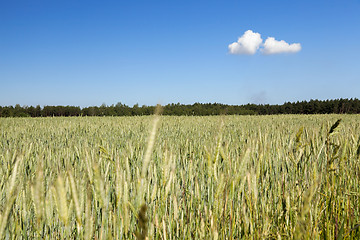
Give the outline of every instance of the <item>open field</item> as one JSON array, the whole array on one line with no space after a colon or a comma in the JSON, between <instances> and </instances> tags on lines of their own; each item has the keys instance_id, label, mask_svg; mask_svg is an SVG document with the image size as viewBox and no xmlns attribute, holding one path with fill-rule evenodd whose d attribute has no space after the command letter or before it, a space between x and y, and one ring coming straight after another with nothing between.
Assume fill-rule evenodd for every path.
<instances>
[{"instance_id":1,"label":"open field","mask_svg":"<svg viewBox=\"0 0 360 240\"><path fill-rule=\"evenodd\" d=\"M13 118L0 119L0 239L54 239L58 238L99 239L142 239L146 236L150 239L360 239L360 115L285 115L280 116L157 117L152 116L142 117ZM343 119L338 126L334 125L339 118Z\"/></svg>"}]
</instances>

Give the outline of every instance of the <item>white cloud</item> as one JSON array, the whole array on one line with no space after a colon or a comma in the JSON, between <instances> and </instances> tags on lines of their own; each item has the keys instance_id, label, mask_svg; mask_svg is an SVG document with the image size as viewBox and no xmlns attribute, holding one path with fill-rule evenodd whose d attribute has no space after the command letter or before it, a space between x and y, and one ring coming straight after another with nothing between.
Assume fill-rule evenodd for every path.
<instances>
[{"instance_id":1,"label":"white cloud","mask_svg":"<svg viewBox=\"0 0 360 240\"><path fill-rule=\"evenodd\" d=\"M279 41L275 40L276 39L272 37L268 37L263 45L262 53L266 55L276 54L285 53L295 53L300 51L301 49L301 45L302 44L298 43L289 44L283 40Z\"/></svg>"},{"instance_id":2,"label":"white cloud","mask_svg":"<svg viewBox=\"0 0 360 240\"><path fill-rule=\"evenodd\" d=\"M247 30L241 37L239 37L237 42L234 42L228 45L229 53L232 54L239 55L243 54L248 55L253 55L259 50L262 54L267 55L286 53L295 53L301 51L301 43L296 43L290 44L282 40L278 41L273 37L268 37L264 43L261 37L260 33L256 33L251 30Z\"/></svg>"},{"instance_id":3,"label":"white cloud","mask_svg":"<svg viewBox=\"0 0 360 240\"><path fill-rule=\"evenodd\" d=\"M259 33L255 33L251 30L247 30L238 40L237 42L234 42L228 45L228 47L230 54L241 54L252 55L256 53L256 52L259 48L263 40L262 39L260 34Z\"/></svg>"}]
</instances>

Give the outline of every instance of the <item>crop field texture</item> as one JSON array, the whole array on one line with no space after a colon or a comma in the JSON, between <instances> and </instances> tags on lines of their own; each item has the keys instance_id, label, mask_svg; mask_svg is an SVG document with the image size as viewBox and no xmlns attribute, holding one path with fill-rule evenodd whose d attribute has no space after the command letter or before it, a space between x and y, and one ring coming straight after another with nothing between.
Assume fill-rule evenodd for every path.
<instances>
[{"instance_id":1,"label":"crop field texture","mask_svg":"<svg viewBox=\"0 0 360 240\"><path fill-rule=\"evenodd\" d=\"M122 117L26 118L0 118L0 239L360 239L360 115L284 115L279 116L170 117L166 116Z\"/></svg>"}]
</instances>

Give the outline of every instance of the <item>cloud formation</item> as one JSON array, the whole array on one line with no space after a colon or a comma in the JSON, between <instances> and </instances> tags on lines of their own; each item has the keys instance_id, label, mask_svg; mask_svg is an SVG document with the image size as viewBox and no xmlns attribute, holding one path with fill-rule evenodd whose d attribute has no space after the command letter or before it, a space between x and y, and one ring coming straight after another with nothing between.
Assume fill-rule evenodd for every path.
<instances>
[{"instance_id":1,"label":"cloud formation","mask_svg":"<svg viewBox=\"0 0 360 240\"><path fill-rule=\"evenodd\" d=\"M239 37L237 42L232 43L228 46L230 54L241 54L252 55L256 53L256 52L259 48L262 42L262 39L260 34L259 33L255 33L251 30L247 30L241 37Z\"/></svg>"},{"instance_id":2,"label":"cloud formation","mask_svg":"<svg viewBox=\"0 0 360 240\"><path fill-rule=\"evenodd\" d=\"M268 55L272 54L289 53L295 53L300 51L301 50L301 46L300 43L296 43L290 44L287 43L283 40L279 41L275 40L276 39L272 37L268 37L263 45L265 47L262 49L262 53Z\"/></svg>"},{"instance_id":3,"label":"cloud formation","mask_svg":"<svg viewBox=\"0 0 360 240\"><path fill-rule=\"evenodd\" d=\"M234 42L228 45L229 53L236 55L253 55L259 50L262 54L266 55L286 53L295 53L301 50L301 43L294 43L290 44L282 40L278 41L273 37L269 37L264 41L264 44L260 33L256 33L251 30L247 30L241 37L239 37L237 42Z\"/></svg>"}]
</instances>

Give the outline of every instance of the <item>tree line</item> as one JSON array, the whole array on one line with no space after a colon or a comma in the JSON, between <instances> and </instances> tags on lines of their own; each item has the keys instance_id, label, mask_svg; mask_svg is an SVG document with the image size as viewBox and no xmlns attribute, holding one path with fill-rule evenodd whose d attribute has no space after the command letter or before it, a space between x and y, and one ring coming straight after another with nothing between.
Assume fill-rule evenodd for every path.
<instances>
[{"instance_id":1,"label":"tree line","mask_svg":"<svg viewBox=\"0 0 360 240\"><path fill-rule=\"evenodd\" d=\"M261 115L284 114L332 114L330 113L342 114L346 113L351 114L360 114L360 99L349 99L319 100L288 102L281 105L257 104L235 105L229 105L217 103L195 103L191 105L178 104L170 104L163 106L163 115L174 115L179 116L183 115L194 116L225 115ZM81 108L78 106L46 106L42 107L38 106L21 106L18 104L14 106L0 106L0 117L41 117L64 116L127 116L150 115L154 113L156 106L140 106L137 104L131 107L121 103L114 105L108 106L104 104L100 106L94 106Z\"/></svg>"}]
</instances>

